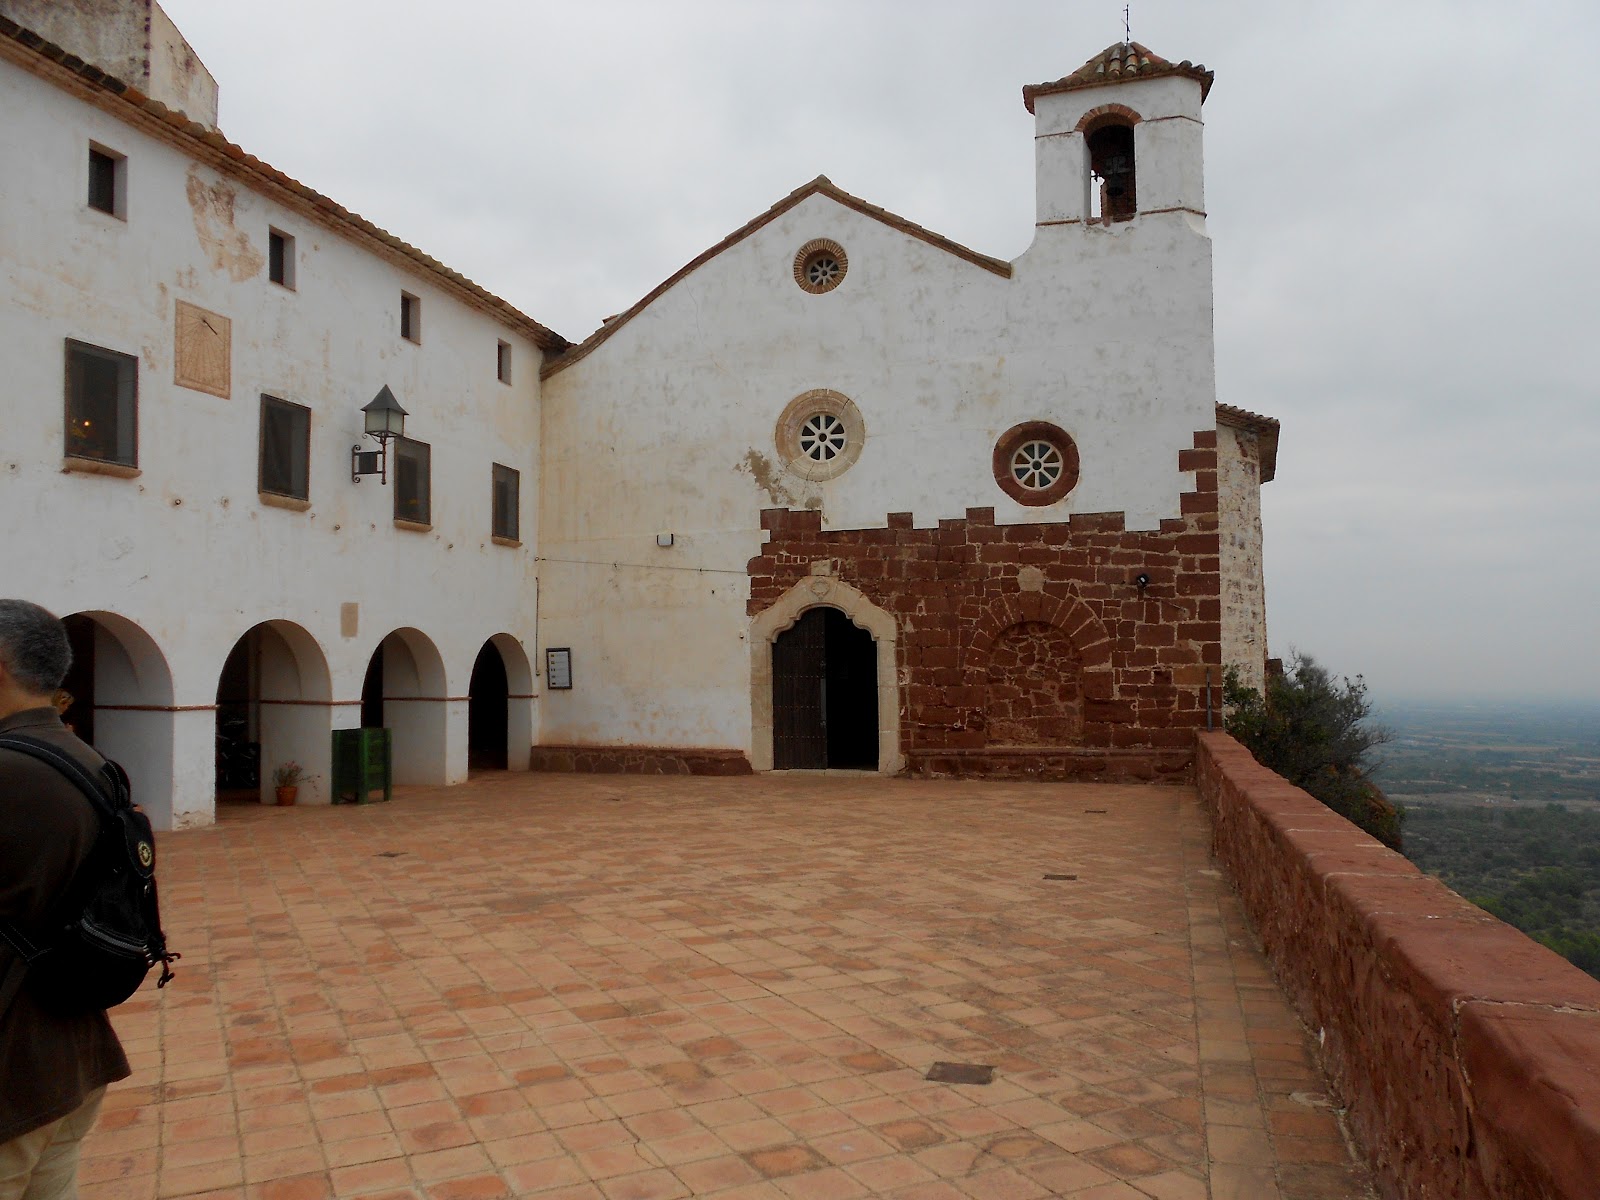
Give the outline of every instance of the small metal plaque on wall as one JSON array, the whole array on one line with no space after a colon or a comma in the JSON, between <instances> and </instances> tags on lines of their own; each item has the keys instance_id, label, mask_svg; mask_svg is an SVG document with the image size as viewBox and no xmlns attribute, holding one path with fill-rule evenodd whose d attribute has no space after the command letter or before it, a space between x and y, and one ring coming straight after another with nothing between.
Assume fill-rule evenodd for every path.
<instances>
[{"instance_id":1,"label":"small metal plaque on wall","mask_svg":"<svg viewBox=\"0 0 1600 1200\"><path fill-rule=\"evenodd\" d=\"M572 686L571 648L546 648L546 687L552 690L570 690Z\"/></svg>"}]
</instances>

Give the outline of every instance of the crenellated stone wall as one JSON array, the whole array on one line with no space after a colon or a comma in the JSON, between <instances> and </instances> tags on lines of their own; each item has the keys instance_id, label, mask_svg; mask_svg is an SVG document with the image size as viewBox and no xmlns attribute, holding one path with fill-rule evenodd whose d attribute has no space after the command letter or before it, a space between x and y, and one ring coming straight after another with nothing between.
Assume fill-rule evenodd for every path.
<instances>
[{"instance_id":1,"label":"crenellated stone wall","mask_svg":"<svg viewBox=\"0 0 1600 1200\"><path fill-rule=\"evenodd\" d=\"M991 509L969 509L966 518L917 529L909 513L890 513L883 528L826 531L816 511L770 509L762 514L770 539L750 565L750 615L760 614L807 576L822 573L852 586L896 621L900 744L910 773L947 777L1155 779L1187 777L1195 730L1206 726L1208 678L1214 707L1220 694L1220 626L1215 431L1203 430L1179 457L1179 469L1195 472L1196 490L1181 496L1182 517L1161 522L1158 530L1127 530L1120 513L1076 514L1060 523L997 524Z\"/></svg>"},{"instance_id":2,"label":"crenellated stone wall","mask_svg":"<svg viewBox=\"0 0 1600 1200\"><path fill-rule=\"evenodd\" d=\"M1386 1196L1413 1198L1591 1200L1600 1193L1600 983L1516 930L1487 914L1257 762L1241 744L1221 732L1199 734L1195 780L1213 821L1215 854L1230 875L1286 994L1321 1042L1325 1068Z\"/></svg>"}]
</instances>

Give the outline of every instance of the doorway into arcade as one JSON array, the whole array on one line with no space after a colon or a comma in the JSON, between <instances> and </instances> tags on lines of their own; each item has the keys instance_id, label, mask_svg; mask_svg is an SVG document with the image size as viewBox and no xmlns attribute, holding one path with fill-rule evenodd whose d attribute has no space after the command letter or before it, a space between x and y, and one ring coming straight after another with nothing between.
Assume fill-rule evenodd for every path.
<instances>
[{"instance_id":1,"label":"doorway into arcade","mask_svg":"<svg viewBox=\"0 0 1600 1200\"><path fill-rule=\"evenodd\" d=\"M794 626L779 635L772 645L773 713L773 769L879 769L877 651L871 634L855 625L843 612L827 606L804 611Z\"/></svg>"},{"instance_id":2,"label":"doorway into arcade","mask_svg":"<svg viewBox=\"0 0 1600 1200\"><path fill-rule=\"evenodd\" d=\"M509 686L507 670L499 650L492 641L486 641L478 654L470 677L468 711L468 766L475 770L505 770L508 766L508 730Z\"/></svg>"}]
</instances>

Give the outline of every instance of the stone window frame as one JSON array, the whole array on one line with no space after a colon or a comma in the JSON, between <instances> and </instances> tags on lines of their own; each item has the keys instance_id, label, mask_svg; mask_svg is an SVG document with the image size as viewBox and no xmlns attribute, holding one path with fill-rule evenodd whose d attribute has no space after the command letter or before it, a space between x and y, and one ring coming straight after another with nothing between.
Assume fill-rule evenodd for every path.
<instances>
[{"instance_id":1,"label":"stone window frame","mask_svg":"<svg viewBox=\"0 0 1600 1200\"><path fill-rule=\"evenodd\" d=\"M820 238L806 242L796 254L793 261L793 274L796 284L804 291L810 294L824 294L837 288L843 281L848 271L848 258L842 246L832 239ZM836 264L837 271L824 280L814 281L811 277L812 267L824 258L832 259Z\"/></svg>"},{"instance_id":2,"label":"stone window frame","mask_svg":"<svg viewBox=\"0 0 1600 1200\"><path fill-rule=\"evenodd\" d=\"M268 230L269 266L268 275L269 281L289 291L296 291L296 240L294 236L270 225Z\"/></svg>"},{"instance_id":3,"label":"stone window frame","mask_svg":"<svg viewBox=\"0 0 1600 1200\"><path fill-rule=\"evenodd\" d=\"M491 474L491 534L495 544L514 546L520 545L520 471L499 463L493 463Z\"/></svg>"},{"instance_id":4,"label":"stone window frame","mask_svg":"<svg viewBox=\"0 0 1600 1200\"><path fill-rule=\"evenodd\" d=\"M779 459L789 472L811 482L821 482L838 477L857 462L863 449L866 434L864 420L858 407L846 395L830 389L813 389L797 396L786 405L775 426L774 439ZM816 460L804 453L802 435L808 421L819 415L833 416L842 424L846 441L839 453L827 460Z\"/></svg>"},{"instance_id":5,"label":"stone window frame","mask_svg":"<svg viewBox=\"0 0 1600 1200\"><path fill-rule=\"evenodd\" d=\"M393 486L394 519L396 526L417 530L431 529L431 445L405 437L394 438L392 447L394 479ZM415 465L414 489L402 487L401 464L403 460Z\"/></svg>"},{"instance_id":6,"label":"stone window frame","mask_svg":"<svg viewBox=\"0 0 1600 1200\"><path fill-rule=\"evenodd\" d=\"M88 146L87 167L86 207L125 222L127 218L127 155L92 140Z\"/></svg>"},{"instance_id":7,"label":"stone window frame","mask_svg":"<svg viewBox=\"0 0 1600 1200\"><path fill-rule=\"evenodd\" d=\"M264 499L269 496L304 502L309 500L310 468L310 441L311 411L309 407L262 392L260 396L260 412L258 446L258 495ZM290 461L287 466L291 479L288 488L269 487L268 469L269 423L278 418L301 424L300 435L290 449ZM304 480L304 489L297 491L292 486L297 467Z\"/></svg>"},{"instance_id":8,"label":"stone window frame","mask_svg":"<svg viewBox=\"0 0 1600 1200\"><path fill-rule=\"evenodd\" d=\"M400 294L399 323L400 337L414 344L422 344L421 298L415 294L402 290Z\"/></svg>"},{"instance_id":9,"label":"stone window frame","mask_svg":"<svg viewBox=\"0 0 1600 1200\"><path fill-rule=\"evenodd\" d=\"M65 344L63 427L65 460L99 464L107 469L103 473L137 472L139 460L139 357L67 337ZM113 436L118 448L110 453L91 452L89 443L93 435L80 433L90 426L93 416L108 403L114 408L116 424ZM117 370L114 396L91 395L83 365L88 359L110 364Z\"/></svg>"},{"instance_id":10,"label":"stone window frame","mask_svg":"<svg viewBox=\"0 0 1600 1200\"><path fill-rule=\"evenodd\" d=\"M1007 430L996 442L992 457L992 472L997 484L1006 495L1020 504L1031 507L1043 507L1058 502L1071 492L1080 479L1080 459L1076 443L1067 432L1051 422L1036 420L1019 423ZM1013 471L1013 458L1022 447L1032 441L1041 441L1054 445L1062 457L1062 473L1055 483L1043 489L1028 488L1017 479Z\"/></svg>"}]
</instances>

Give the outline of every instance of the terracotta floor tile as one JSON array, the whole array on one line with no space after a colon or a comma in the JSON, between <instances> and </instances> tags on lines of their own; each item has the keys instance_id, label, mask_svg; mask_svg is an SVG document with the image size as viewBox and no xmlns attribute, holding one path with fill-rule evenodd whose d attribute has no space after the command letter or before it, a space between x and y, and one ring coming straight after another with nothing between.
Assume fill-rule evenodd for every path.
<instances>
[{"instance_id":1,"label":"terracotta floor tile","mask_svg":"<svg viewBox=\"0 0 1600 1200\"><path fill-rule=\"evenodd\" d=\"M507 1200L512 1194L508 1184L499 1174L483 1174L445 1181L429 1186L424 1193L429 1200Z\"/></svg>"},{"instance_id":2,"label":"terracotta floor tile","mask_svg":"<svg viewBox=\"0 0 1600 1200\"><path fill-rule=\"evenodd\" d=\"M297 1192L441 1200L520 1196L599 1200L702 1194L734 1200L885 1194L905 1200L1003 1200L1052 1193L1191 1200L1210 1160L1214 1199L1247 1194L1266 1169L1289 1200L1349 1200L1364 1186L1328 1110L1289 1097L1325 1092L1308 1038L1272 981L1226 882L1205 859L1210 834L1190 790L769 776L733 779L487 774L459 788L400 788L391 804L347 809L225 806L218 828L162 835L164 918L185 959L176 987L140 994L113 1014L137 1073L112 1091L83 1153L83 1200L223 1192L249 1200L298 1200ZM934 1060L995 1064L989 1087L935 1084L921 1077ZM1041 875L1064 869L1090 887L1042 882Z\"/></svg>"}]
</instances>

